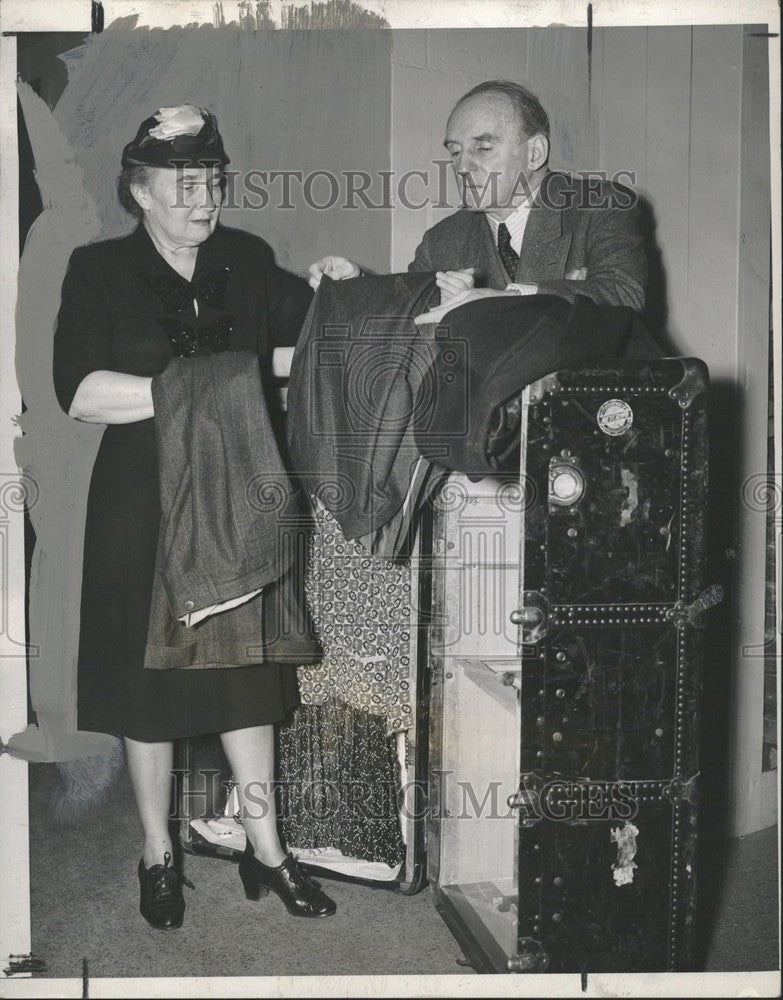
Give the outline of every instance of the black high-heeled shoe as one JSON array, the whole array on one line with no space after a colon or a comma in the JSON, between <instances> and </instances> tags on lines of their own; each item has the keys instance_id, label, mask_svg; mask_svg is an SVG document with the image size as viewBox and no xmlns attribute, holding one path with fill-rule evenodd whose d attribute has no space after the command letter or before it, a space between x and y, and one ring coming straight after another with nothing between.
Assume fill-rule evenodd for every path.
<instances>
[{"instance_id":1,"label":"black high-heeled shoe","mask_svg":"<svg viewBox=\"0 0 783 1000\"><path fill-rule=\"evenodd\" d=\"M270 889L279 896L291 915L303 917L323 917L333 915L336 911L336 904L320 887L318 883L303 872L290 852L280 866L272 867L263 864L255 856L249 841L239 863L239 871L247 899L255 901L268 894Z\"/></svg>"},{"instance_id":2,"label":"black high-heeled shoe","mask_svg":"<svg viewBox=\"0 0 783 1000\"><path fill-rule=\"evenodd\" d=\"M164 855L164 863L145 868L143 859L139 861L138 873L140 888L140 912L150 925L158 929L179 928L183 922L185 906L181 885L182 879L176 869L171 866L172 856L167 851Z\"/></svg>"}]
</instances>

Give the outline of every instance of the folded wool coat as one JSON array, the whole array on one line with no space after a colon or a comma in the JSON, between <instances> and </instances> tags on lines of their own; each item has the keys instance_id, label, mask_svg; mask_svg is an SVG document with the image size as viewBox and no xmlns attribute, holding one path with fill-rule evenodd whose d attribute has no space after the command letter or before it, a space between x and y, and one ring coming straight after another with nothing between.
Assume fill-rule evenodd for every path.
<instances>
[{"instance_id":1,"label":"folded wool coat","mask_svg":"<svg viewBox=\"0 0 783 1000\"><path fill-rule=\"evenodd\" d=\"M252 352L232 351L174 360L151 381L158 451L161 519L144 668L154 669L228 667L265 662L309 663L318 658L318 647L312 636L301 590L303 567L298 559L310 523L302 511L301 495L290 480L281 460L263 393L258 358ZM193 612L242 598L244 603L212 614L190 627L182 621Z\"/></svg>"},{"instance_id":2,"label":"folded wool coat","mask_svg":"<svg viewBox=\"0 0 783 1000\"><path fill-rule=\"evenodd\" d=\"M498 456L508 454L519 440L518 430L504 417L503 406L518 399L523 389L535 380L583 361L626 356L661 357L660 350L629 306L600 305L578 294L572 303L553 294L480 298L453 309L437 324L425 324L422 333L433 333L451 344L451 351L439 351L434 357L434 371L428 396L429 406L417 405L415 416L415 440L422 456L449 469L483 476L499 470Z\"/></svg>"}]
</instances>

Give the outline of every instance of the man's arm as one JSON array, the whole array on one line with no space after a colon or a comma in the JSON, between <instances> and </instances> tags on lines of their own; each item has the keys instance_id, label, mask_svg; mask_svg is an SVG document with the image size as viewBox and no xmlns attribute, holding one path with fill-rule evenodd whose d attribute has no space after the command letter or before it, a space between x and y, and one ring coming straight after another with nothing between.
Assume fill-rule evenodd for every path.
<instances>
[{"instance_id":1,"label":"man's arm","mask_svg":"<svg viewBox=\"0 0 783 1000\"><path fill-rule=\"evenodd\" d=\"M573 302L575 295L585 295L598 304L623 305L640 312L644 309L647 272L647 263L638 222L637 209L616 209L592 210L587 237L587 274L584 280L559 279L537 282L537 291L541 294L553 294Z\"/></svg>"},{"instance_id":2,"label":"man's arm","mask_svg":"<svg viewBox=\"0 0 783 1000\"><path fill-rule=\"evenodd\" d=\"M434 265L428 243L428 232L425 232L421 242L416 249L414 259L408 266L408 271L412 272L431 271L439 269Z\"/></svg>"}]
</instances>

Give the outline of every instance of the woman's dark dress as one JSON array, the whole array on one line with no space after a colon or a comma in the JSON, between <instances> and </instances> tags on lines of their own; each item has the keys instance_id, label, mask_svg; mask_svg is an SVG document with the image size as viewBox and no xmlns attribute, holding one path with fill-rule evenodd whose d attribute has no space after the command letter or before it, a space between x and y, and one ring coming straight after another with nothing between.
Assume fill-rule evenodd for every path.
<instances>
[{"instance_id":1,"label":"woman's dark dress","mask_svg":"<svg viewBox=\"0 0 783 1000\"><path fill-rule=\"evenodd\" d=\"M295 667L269 663L231 668L163 671L143 668L160 517L154 419L106 427L91 479L86 519L78 676L78 727L82 730L119 734L143 741L160 741L280 721L298 701ZM152 377L165 369L174 352L168 335L174 330L228 334L228 349L254 351L269 361L273 346L294 346L312 295L307 283L276 266L269 245L248 233L221 227L200 247L191 288L157 252L143 224L131 236L85 246L74 251L64 283L54 346L54 384L60 404L67 413L80 382L90 371L107 370ZM194 290L199 304L198 317L192 305Z\"/></svg>"}]
</instances>

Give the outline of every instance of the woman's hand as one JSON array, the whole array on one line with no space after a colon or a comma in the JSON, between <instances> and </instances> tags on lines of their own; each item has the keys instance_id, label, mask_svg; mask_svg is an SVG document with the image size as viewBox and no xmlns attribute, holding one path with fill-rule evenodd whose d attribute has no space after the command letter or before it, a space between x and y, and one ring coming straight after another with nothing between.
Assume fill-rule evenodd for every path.
<instances>
[{"instance_id":1,"label":"woman's hand","mask_svg":"<svg viewBox=\"0 0 783 1000\"><path fill-rule=\"evenodd\" d=\"M109 424L125 424L153 418L154 411L151 388L152 378L111 371L93 371L83 378L76 391L69 412L70 417L86 422Z\"/></svg>"},{"instance_id":2,"label":"woman's hand","mask_svg":"<svg viewBox=\"0 0 783 1000\"><path fill-rule=\"evenodd\" d=\"M332 280L343 280L361 276L361 269L354 263L344 257L328 255L309 266L309 284L314 289L318 288L324 274L328 275Z\"/></svg>"},{"instance_id":3,"label":"woman's hand","mask_svg":"<svg viewBox=\"0 0 783 1000\"><path fill-rule=\"evenodd\" d=\"M444 305L455 296L469 290L474 287L476 269L472 267L461 270L436 272L436 284L441 290L441 305Z\"/></svg>"},{"instance_id":4,"label":"woman's hand","mask_svg":"<svg viewBox=\"0 0 783 1000\"><path fill-rule=\"evenodd\" d=\"M500 290L488 288L469 288L462 292L457 293L444 304L416 317L413 321L417 324L436 323L441 321L452 309L470 302L491 297L514 296L518 294L516 291Z\"/></svg>"}]
</instances>

